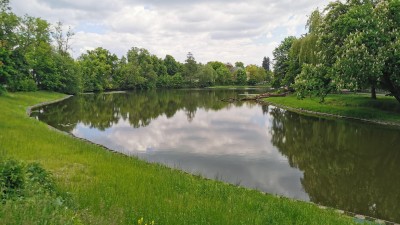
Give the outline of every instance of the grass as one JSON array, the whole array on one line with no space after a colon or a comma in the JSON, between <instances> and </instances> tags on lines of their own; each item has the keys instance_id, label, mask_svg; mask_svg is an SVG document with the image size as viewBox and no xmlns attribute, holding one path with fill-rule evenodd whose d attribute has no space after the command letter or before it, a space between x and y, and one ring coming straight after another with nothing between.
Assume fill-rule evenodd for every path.
<instances>
[{"instance_id":1,"label":"grass","mask_svg":"<svg viewBox=\"0 0 400 225\"><path fill-rule=\"evenodd\" d=\"M26 165L20 162L13 160L3 160L0 163L0 205L0 224L75 224L80 221L74 218L74 210L67 208L65 202L67 197L59 193L50 174L39 165L34 163Z\"/></svg>"},{"instance_id":2,"label":"grass","mask_svg":"<svg viewBox=\"0 0 400 225\"><path fill-rule=\"evenodd\" d=\"M316 112L336 115L356 118L375 121L385 123L400 125L400 104L392 97L387 97L380 94L376 100L370 98L368 94L331 94L333 95L328 95L323 103L319 103L319 98L306 98L302 100L297 99L297 97L293 95L282 97L267 98L264 100L270 103L292 108Z\"/></svg>"},{"instance_id":3,"label":"grass","mask_svg":"<svg viewBox=\"0 0 400 225\"><path fill-rule=\"evenodd\" d=\"M24 161L26 163L37 162L54 175L56 185L61 193L67 193L71 200L66 202L62 207L51 207L52 199L32 198L28 201L9 201L0 207L7 207L0 216L7 219L0 220L1 224L141 224L155 222L155 224L355 224L353 219L336 213L332 210L323 210L312 204L281 198L242 188L216 181L208 180L157 164L151 164L137 159L108 151L101 147L72 137L49 128L46 124L30 118L26 114L26 107L42 102L54 100L63 97L63 94L42 92L34 93L15 93L0 97L0 150L1 158L11 158ZM58 220L54 220L52 215L60 215Z\"/></svg>"}]
</instances>

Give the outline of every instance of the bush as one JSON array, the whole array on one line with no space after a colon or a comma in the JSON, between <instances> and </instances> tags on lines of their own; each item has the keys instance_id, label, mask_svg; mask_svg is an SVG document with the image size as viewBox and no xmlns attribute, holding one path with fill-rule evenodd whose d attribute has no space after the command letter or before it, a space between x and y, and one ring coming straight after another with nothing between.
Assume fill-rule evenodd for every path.
<instances>
[{"instance_id":1,"label":"bush","mask_svg":"<svg viewBox=\"0 0 400 225\"><path fill-rule=\"evenodd\" d=\"M5 94L6 92L6 90L4 86L0 84L0 96Z\"/></svg>"},{"instance_id":2,"label":"bush","mask_svg":"<svg viewBox=\"0 0 400 225\"><path fill-rule=\"evenodd\" d=\"M55 193L55 185L50 173L45 170L38 163L33 163L26 165L18 161L14 160L7 160L0 163L0 187L1 201L3 201L20 197L25 197L41 193L48 193L50 194Z\"/></svg>"},{"instance_id":3,"label":"bush","mask_svg":"<svg viewBox=\"0 0 400 225\"><path fill-rule=\"evenodd\" d=\"M26 91L30 92L33 91L37 91L37 89L38 89L36 84L34 80L30 79L26 79L26 80L21 81L21 91Z\"/></svg>"},{"instance_id":4,"label":"bush","mask_svg":"<svg viewBox=\"0 0 400 225\"><path fill-rule=\"evenodd\" d=\"M63 193L56 191L54 183L50 173L45 170L38 163L25 164L15 160L8 160L4 161L0 160L0 224L39 224L82 224L76 214L73 210L74 206L67 193Z\"/></svg>"},{"instance_id":5,"label":"bush","mask_svg":"<svg viewBox=\"0 0 400 225\"><path fill-rule=\"evenodd\" d=\"M253 86L255 86L257 84L257 80L256 80L252 78L248 80L248 85Z\"/></svg>"},{"instance_id":6,"label":"bush","mask_svg":"<svg viewBox=\"0 0 400 225\"><path fill-rule=\"evenodd\" d=\"M7 161L0 163L0 180L1 200L3 201L5 200L13 197L22 195L22 190L23 192L25 181L25 174L24 167L20 162L13 160L7 160Z\"/></svg>"}]
</instances>

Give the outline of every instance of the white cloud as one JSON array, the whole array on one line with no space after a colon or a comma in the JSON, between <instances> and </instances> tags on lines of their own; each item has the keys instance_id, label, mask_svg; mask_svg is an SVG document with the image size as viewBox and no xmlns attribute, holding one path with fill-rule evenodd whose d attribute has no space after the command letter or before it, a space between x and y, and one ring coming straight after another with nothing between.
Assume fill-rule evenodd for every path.
<instances>
[{"instance_id":1,"label":"white cloud","mask_svg":"<svg viewBox=\"0 0 400 225\"><path fill-rule=\"evenodd\" d=\"M101 46L120 56L124 54L132 47L143 47L160 57L170 54L183 62L188 51L193 52L196 59L201 62L216 60L226 62L242 61L246 64L260 64L264 56L272 57L273 48L287 35L299 35L303 32L307 16L314 8L321 8L328 3L328 0L319 1L315 0L309 1L305 0L291 1L251 0L246 2L235 0L214 0L193 1L179 0L168 1L154 0L147 1L141 0L90 0L86 1L78 0L31 0L27 5L25 0L13 0L12 7L18 15L28 14L46 19L53 23L60 20L66 24L72 26L77 34L73 42L74 55L77 56L86 50Z\"/></svg>"}]
</instances>

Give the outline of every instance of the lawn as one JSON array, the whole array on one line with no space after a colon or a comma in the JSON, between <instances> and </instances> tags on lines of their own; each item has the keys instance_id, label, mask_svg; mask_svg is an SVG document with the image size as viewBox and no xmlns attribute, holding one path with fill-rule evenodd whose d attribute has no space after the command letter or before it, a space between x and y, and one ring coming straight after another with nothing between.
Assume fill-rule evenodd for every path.
<instances>
[{"instance_id":1,"label":"lawn","mask_svg":"<svg viewBox=\"0 0 400 225\"><path fill-rule=\"evenodd\" d=\"M380 94L376 100L370 98L368 94L333 94L327 96L324 102L320 103L318 98L307 98L300 100L295 95L291 95L284 97L276 97L264 99L266 102L285 107L292 111L302 110L342 116L374 121L384 123L400 125L400 104L394 98L381 95Z\"/></svg>"}]
</instances>

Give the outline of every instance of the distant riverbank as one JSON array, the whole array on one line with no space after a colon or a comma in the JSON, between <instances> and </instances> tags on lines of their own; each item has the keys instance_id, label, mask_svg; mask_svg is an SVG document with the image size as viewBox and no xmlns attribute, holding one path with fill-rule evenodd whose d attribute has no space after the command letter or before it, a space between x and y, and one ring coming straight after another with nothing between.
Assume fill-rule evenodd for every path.
<instances>
[{"instance_id":1,"label":"distant riverbank","mask_svg":"<svg viewBox=\"0 0 400 225\"><path fill-rule=\"evenodd\" d=\"M333 94L327 96L324 102L320 103L318 98L306 98L302 100L298 99L295 95L291 95L284 97L265 98L263 101L288 110L306 114L353 119L381 124L383 125L400 126L400 105L393 97L389 97L379 94L377 99L371 99L368 94Z\"/></svg>"}]
</instances>

